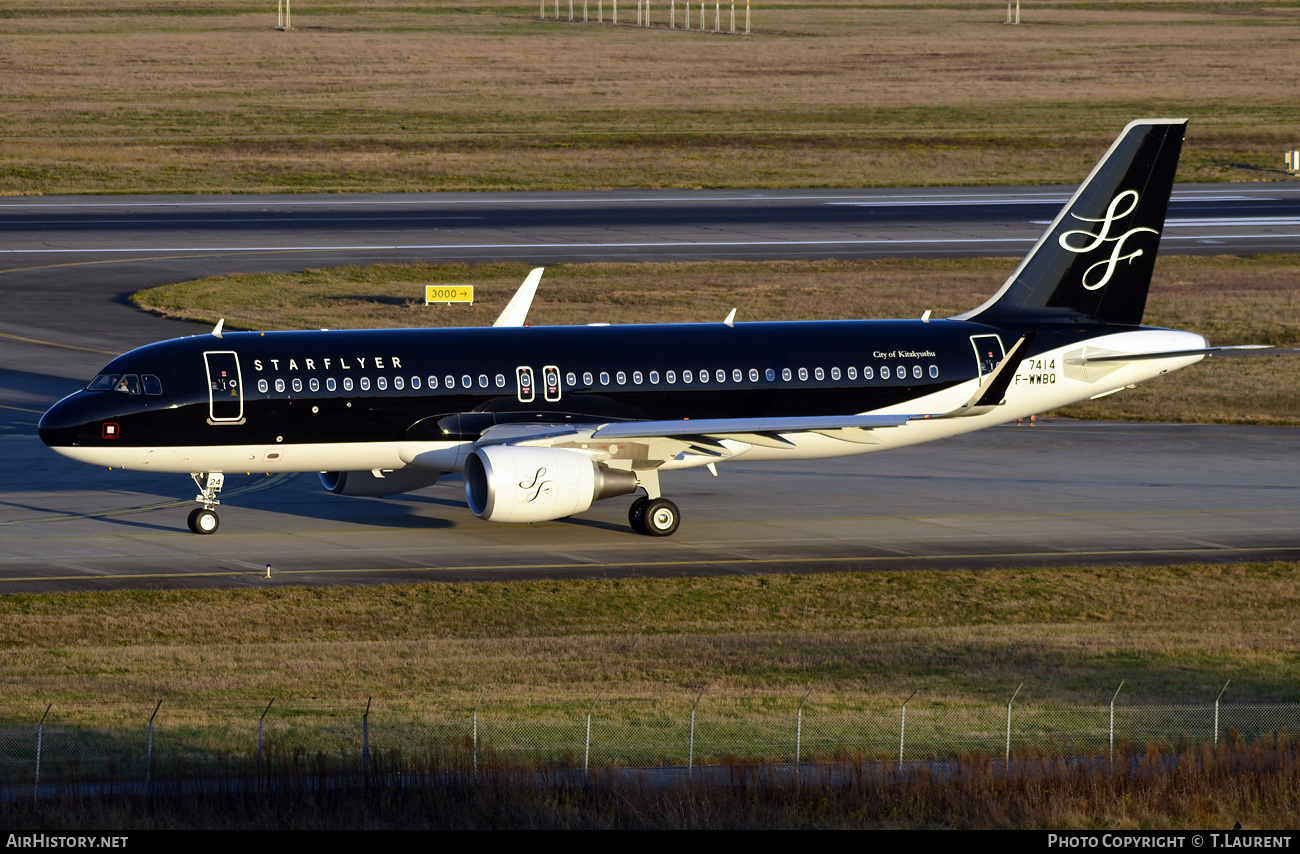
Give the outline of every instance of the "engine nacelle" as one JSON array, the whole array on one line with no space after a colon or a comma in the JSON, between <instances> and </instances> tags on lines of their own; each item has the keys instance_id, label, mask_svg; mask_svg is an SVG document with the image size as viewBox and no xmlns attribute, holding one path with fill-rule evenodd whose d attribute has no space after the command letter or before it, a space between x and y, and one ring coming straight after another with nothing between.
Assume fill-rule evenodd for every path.
<instances>
[{"instance_id":1,"label":"engine nacelle","mask_svg":"<svg viewBox=\"0 0 1300 854\"><path fill-rule=\"evenodd\" d=\"M605 468L585 453L565 449L495 445L476 449L465 459L464 480L468 505L476 516L487 521L525 523L563 518L586 510L594 500L631 493L638 487L633 472Z\"/></svg>"},{"instance_id":2,"label":"engine nacelle","mask_svg":"<svg viewBox=\"0 0 1300 854\"><path fill-rule=\"evenodd\" d=\"M397 470L381 472L382 477L376 477L372 471L320 472L320 483L327 490L337 495L380 497L408 492L435 484L443 473L433 470L411 466Z\"/></svg>"}]
</instances>

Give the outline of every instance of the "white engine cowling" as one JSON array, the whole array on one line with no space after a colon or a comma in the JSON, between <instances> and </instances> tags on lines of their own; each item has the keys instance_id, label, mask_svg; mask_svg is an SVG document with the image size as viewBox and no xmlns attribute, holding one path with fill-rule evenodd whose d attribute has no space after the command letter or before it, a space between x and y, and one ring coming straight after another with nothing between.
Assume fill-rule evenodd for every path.
<instances>
[{"instance_id":1,"label":"white engine cowling","mask_svg":"<svg viewBox=\"0 0 1300 854\"><path fill-rule=\"evenodd\" d=\"M635 475L628 471L603 468L589 456L577 451L553 448L495 445L476 449L465 459L464 476L467 502L474 515L487 521L524 523L557 519L585 511L594 500L631 493L638 487Z\"/></svg>"},{"instance_id":2,"label":"white engine cowling","mask_svg":"<svg viewBox=\"0 0 1300 854\"><path fill-rule=\"evenodd\" d=\"M332 493L340 495L377 497L399 494L434 485L443 473L433 470L412 466L397 470L381 472L382 477L377 477L369 470L359 471L321 472L319 476L322 486Z\"/></svg>"}]
</instances>

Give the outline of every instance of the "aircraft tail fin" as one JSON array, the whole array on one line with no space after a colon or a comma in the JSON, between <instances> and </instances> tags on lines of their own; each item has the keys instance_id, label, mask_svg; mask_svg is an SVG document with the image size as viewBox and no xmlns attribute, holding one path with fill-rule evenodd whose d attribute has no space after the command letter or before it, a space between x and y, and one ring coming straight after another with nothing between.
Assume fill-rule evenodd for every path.
<instances>
[{"instance_id":1,"label":"aircraft tail fin","mask_svg":"<svg viewBox=\"0 0 1300 854\"><path fill-rule=\"evenodd\" d=\"M956 318L1000 325L1022 322L1094 322L1138 325L1141 321L1186 127L1186 119L1142 119L1129 124L996 295L981 306Z\"/></svg>"}]
</instances>

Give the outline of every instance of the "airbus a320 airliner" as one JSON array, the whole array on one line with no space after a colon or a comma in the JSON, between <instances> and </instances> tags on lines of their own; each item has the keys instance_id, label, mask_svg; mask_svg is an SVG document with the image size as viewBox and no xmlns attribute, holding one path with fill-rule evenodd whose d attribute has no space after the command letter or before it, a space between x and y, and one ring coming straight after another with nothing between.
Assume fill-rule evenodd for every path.
<instances>
[{"instance_id":1,"label":"airbus a320 airliner","mask_svg":"<svg viewBox=\"0 0 1300 854\"><path fill-rule=\"evenodd\" d=\"M526 327L522 320L541 271L536 269L494 328L221 333L186 337L138 348L112 360L88 386L54 405L39 422L41 440L64 456L109 468L191 474L200 491L188 525L197 534L216 532L218 496L226 474L237 472L319 472L324 488L342 495L393 495L433 485L444 472L463 472L467 504L476 517L493 522L533 523L582 513L597 499L637 493L628 515L635 532L667 537L680 525L679 508L661 494L661 473L730 461L812 459L887 450L965 433L1109 393L1196 362L1215 351L1199 334L1140 326L1187 120L1151 119L1130 123L998 292L975 310L944 319L601 326Z\"/></svg>"}]
</instances>

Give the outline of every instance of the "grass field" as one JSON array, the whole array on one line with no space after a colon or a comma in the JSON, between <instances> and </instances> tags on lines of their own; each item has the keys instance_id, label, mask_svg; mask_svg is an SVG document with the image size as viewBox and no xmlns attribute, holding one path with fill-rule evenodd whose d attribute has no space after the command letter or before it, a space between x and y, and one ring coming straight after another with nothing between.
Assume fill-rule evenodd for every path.
<instances>
[{"instance_id":1,"label":"grass field","mask_svg":"<svg viewBox=\"0 0 1300 854\"><path fill-rule=\"evenodd\" d=\"M860 317L916 317L929 308L938 318L973 307L995 291L1017 262L1009 259L933 260L762 262L702 262L663 264L561 264L547 269L529 320L537 324L676 322L722 319L735 306L739 321ZM160 287L135 294L134 304L162 314L213 323L225 317L228 328L263 329L489 325L527 274L527 266L514 264L432 266L419 264L312 270L299 274L230 275ZM1167 256L1158 260L1145 322L1206 334L1213 344L1248 343L1295 346L1300 340L1300 256L1271 256L1262 258ZM1300 425L1300 375L1287 366L1288 357L1241 359L1214 359L1123 393L1069 407L1060 413L1071 417ZM474 284L477 298L474 306L425 307L423 284Z\"/></svg>"},{"instance_id":2,"label":"grass field","mask_svg":"<svg viewBox=\"0 0 1300 854\"><path fill-rule=\"evenodd\" d=\"M395 6L374 0L299 5L293 32L277 32L270 0L215 0L202 4L131 0L15 0L0 10L0 193L256 192L647 187L790 187L1077 181L1127 121L1145 114L1191 118L1179 180L1284 180L1282 151L1300 142L1300 104L1291 96L1300 67L1295 35L1300 6L1295 0L1180 0L1112 3L1036 2L1025 7L1021 27L1005 26L1003 6L970 0L901 0L892 3L784 2L755 4L753 36L668 30L668 0L654 3L654 29L537 20L538 5L488 0L470 6L439 0ZM619 22L634 20L631 0L623 0Z\"/></svg>"},{"instance_id":3,"label":"grass field","mask_svg":"<svg viewBox=\"0 0 1300 854\"><path fill-rule=\"evenodd\" d=\"M141 721L158 698L168 727L217 720L254 722L272 695L286 712L295 706L358 717L370 695L382 706L464 719L482 694L486 711L537 718L562 710L575 721L598 694L612 701L654 700L686 710L704 688L708 707L745 702L792 713L810 687L821 711L865 703L893 708L913 690L923 689L916 704L1005 703L1017 683L1026 683L1017 703L1103 706L1123 679L1127 702L1209 702L1229 678L1232 701L1300 701L1300 660L1292 642L1299 628L1297 565L1277 563L1255 565L833 574L684 579L638 579L208 591L149 591L0 596L0 692L5 720L34 720L48 702L66 719L102 724Z\"/></svg>"}]
</instances>

